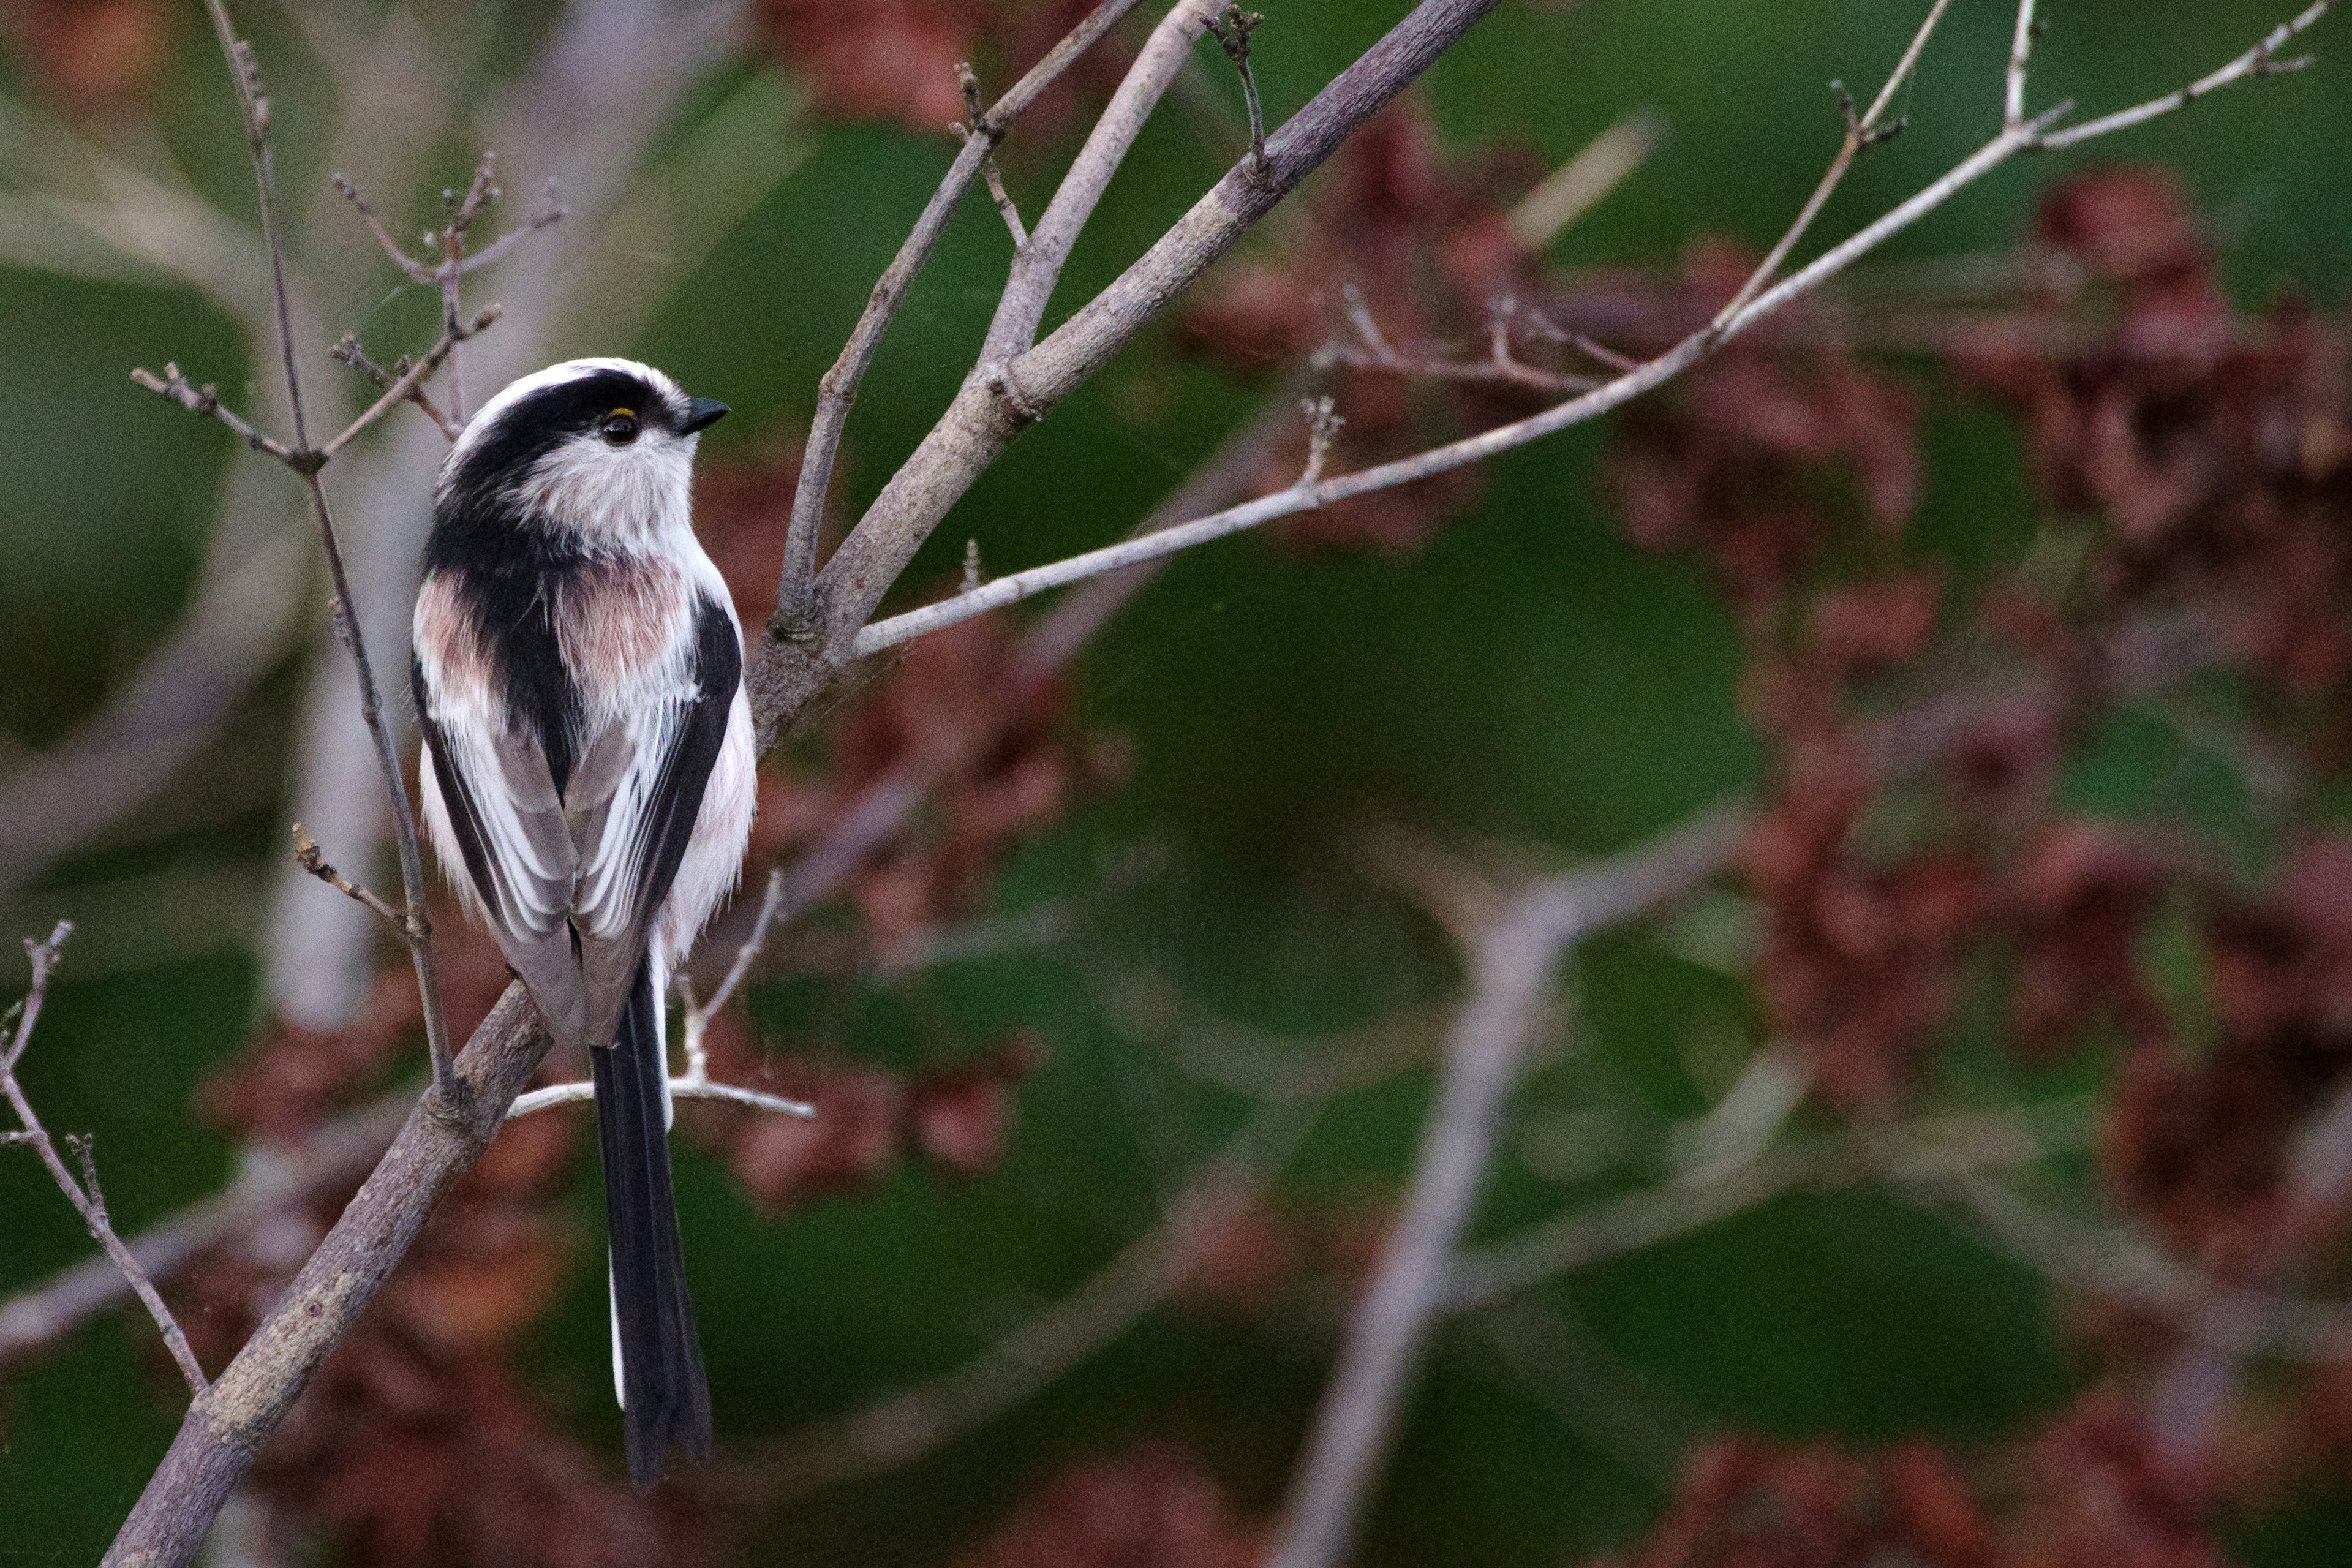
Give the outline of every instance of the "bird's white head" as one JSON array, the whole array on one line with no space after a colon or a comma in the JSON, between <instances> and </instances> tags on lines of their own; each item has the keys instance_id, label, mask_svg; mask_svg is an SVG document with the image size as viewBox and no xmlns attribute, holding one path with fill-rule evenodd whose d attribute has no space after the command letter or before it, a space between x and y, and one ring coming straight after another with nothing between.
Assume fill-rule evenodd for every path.
<instances>
[{"instance_id":1,"label":"bird's white head","mask_svg":"<svg viewBox=\"0 0 2352 1568\"><path fill-rule=\"evenodd\" d=\"M728 411L724 404L690 396L664 373L637 362L613 357L568 361L520 378L486 403L459 437L444 465L436 489L436 510L446 515L487 513L569 535L591 550L651 548L677 529L690 529L690 466L700 431Z\"/></svg>"}]
</instances>

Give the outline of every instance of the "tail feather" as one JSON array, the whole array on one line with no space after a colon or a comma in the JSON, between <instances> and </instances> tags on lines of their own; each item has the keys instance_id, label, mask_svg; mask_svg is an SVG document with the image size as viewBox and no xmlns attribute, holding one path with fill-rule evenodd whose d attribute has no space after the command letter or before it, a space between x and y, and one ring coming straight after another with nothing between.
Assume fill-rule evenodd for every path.
<instances>
[{"instance_id":1,"label":"tail feather","mask_svg":"<svg viewBox=\"0 0 2352 1568\"><path fill-rule=\"evenodd\" d=\"M658 1004L649 962L641 965L613 1046L591 1050L607 1211L617 1391L622 1398L626 1458L633 1480L641 1489L656 1483L673 1447L699 1461L712 1451L709 1392L685 1278L668 1155L667 1070Z\"/></svg>"}]
</instances>

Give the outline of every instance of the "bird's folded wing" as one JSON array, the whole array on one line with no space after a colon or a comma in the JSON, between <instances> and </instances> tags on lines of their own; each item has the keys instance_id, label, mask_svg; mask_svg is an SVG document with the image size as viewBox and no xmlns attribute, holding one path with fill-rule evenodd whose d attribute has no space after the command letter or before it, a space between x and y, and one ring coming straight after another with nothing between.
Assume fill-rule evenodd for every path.
<instances>
[{"instance_id":1,"label":"bird's folded wing","mask_svg":"<svg viewBox=\"0 0 2352 1568\"><path fill-rule=\"evenodd\" d=\"M590 1014L567 919L573 895L578 857L544 753L535 740L456 716L437 719L420 692L419 704L444 804L502 952L530 991L551 1033L564 1045L586 1044Z\"/></svg>"}]
</instances>

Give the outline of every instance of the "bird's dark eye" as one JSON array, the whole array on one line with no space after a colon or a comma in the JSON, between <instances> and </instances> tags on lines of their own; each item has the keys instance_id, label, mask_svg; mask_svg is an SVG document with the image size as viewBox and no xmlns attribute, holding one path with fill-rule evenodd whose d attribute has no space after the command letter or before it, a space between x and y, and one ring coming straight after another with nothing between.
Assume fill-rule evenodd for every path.
<instances>
[{"instance_id":1,"label":"bird's dark eye","mask_svg":"<svg viewBox=\"0 0 2352 1568\"><path fill-rule=\"evenodd\" d=\"M639 434L639 422L632 411L624 408L614 410L604 417L600 426L600 433L608 443L616 446L625 446L634 441Z\"/></svg>"}]
</instances>

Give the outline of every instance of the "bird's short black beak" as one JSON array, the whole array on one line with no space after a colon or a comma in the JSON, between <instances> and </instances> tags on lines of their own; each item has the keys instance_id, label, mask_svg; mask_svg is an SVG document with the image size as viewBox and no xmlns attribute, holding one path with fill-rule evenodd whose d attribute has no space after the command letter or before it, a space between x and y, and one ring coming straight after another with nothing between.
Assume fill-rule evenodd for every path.
<instances>
[{"instance_id":1,"label":"bird's short black beak","mask_svg":"<svg viewBox=\"0 0 2352 1568\"><path fill-rule=\"evenodd\" d=\"M730 412L729 405L714 399L696 397L690 399L688 414L681 427L681 434L690 435L699 432Z\"/></svg>"}]
</instances>

